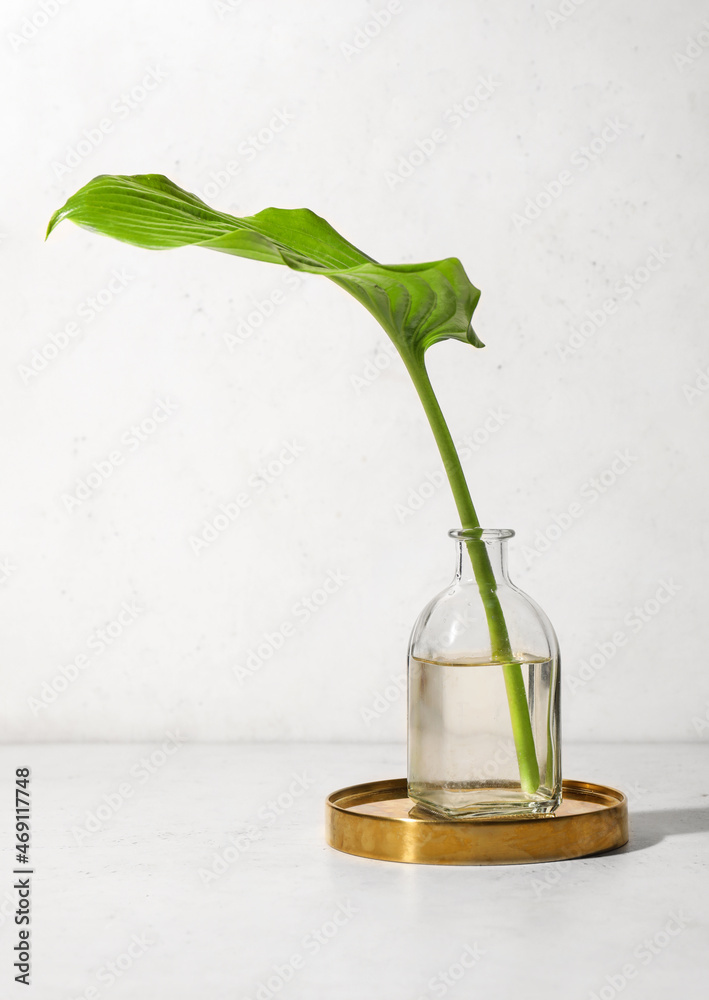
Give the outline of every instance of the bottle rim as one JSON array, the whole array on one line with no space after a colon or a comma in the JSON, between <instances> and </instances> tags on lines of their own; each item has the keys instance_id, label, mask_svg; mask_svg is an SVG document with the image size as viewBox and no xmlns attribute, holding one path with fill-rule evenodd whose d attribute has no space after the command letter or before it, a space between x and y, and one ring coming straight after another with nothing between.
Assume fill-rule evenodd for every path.
<instances>
[{"instance_id":1,"label":"bottle rim","mask_svg":"<svg viewBox=\"0 0 709 1000\"><path fill-rule=\"evenodd\" d=\"M476 528L456 528L448 531L448 535L455 540L461 542L479 541L488 542L506 540L515 536L515 530L506 528L497 529L478 527Z\"/></svg>"}]
</instances>

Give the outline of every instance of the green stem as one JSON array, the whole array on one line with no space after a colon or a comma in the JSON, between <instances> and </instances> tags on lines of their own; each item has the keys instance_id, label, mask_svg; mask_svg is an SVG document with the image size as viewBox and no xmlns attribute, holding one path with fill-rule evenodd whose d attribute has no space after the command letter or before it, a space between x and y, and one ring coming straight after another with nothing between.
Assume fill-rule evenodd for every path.
<instances>
[{"instance_id":1,"label":"green stem","mask_svg":"<svg viewBox=\"0 0 709 1000\"><path fill-rule=\"evenodd\" d=\"M483 603L490 635L493 657L502 663L522 789L528 793L534 793L539 786L540 778L528 703L520 664L513 661L514 657L504 616L497 593L497 583L485 544L480 541L469 541L467 547ZM463 528L472 529L480 526L456 448L430 381L422 356L402 357L424 408L443 462Z\"/></svg>"}]
</instances>

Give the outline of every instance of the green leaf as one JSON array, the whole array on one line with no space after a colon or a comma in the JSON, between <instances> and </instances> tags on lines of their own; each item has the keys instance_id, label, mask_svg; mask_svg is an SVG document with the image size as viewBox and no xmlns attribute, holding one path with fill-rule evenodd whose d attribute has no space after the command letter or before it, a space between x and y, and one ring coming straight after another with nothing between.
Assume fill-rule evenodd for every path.
<instances>
[{"instance_id":1,"label":"green leaf","mask_svg":"<svg viewBox=\"0 0 709 1000\"><path fill-rule=\"evenodd\" d=\"M75 194L51 217L47 236L65 217L85 228L148 249L163 249L192 245L287 266L296 270L322 274L349 292L373 314L392 339L404 361L427 414L446 469L463 527L475 527L479 524L455 446L430 383L424 361L425 350L438 341L451 338L482 347L469 323L480 296L456 258L411 265L382 265L356 248L310 210L267 209L251 217L237 218L218 212L162 175L104 176L98 176ZM539 783L530 718L519 664L508 663L507 691L523 789L534 791ZM467 546L485 604L493 652L502 661L511 656L506 622L491 579L495 579L484 544Z\"/></svg>"},{"instance_id":2,"label":"green leaf","mask_svg":"<svg viewBox=\"0 0 709 1000\"><path fill-rule=\"evenodd\" d=\"M46 236L66 217L81 227L148 249L165 249L186 246L199 246L239 256L285 265L295 270L325 275L350 293L368 309L385 329L404 358L421 359L426 349L442 339L456 339L479 347L483 346L469 324L480 294L469 280L459 260L452 258L428 263L404 265L382 265L356 248L321 218L307 209L288 210L269 208L251 217L237 218L215 210L162 175L111 176L101 174L75 193L51 218Z\"/></svg>"}]
</instances>

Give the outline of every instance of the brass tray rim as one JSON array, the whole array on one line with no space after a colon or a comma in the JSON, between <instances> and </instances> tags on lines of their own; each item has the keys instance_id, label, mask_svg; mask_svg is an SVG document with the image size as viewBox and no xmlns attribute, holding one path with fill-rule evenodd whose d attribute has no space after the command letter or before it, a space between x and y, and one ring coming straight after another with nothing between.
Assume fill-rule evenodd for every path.
<instances>
[{"instance_id":1,"label":"brass tray rim","mask_svg":"<svg viewBox=\"0 0 709 1000\"><path fill-rule=\"evenodd\" d=\"M440 865L468 865L540 863L573 859L618 849L628 842L627 796L614 786L572 779L563 780L563 797L596 806L586 811L563 814L541 814L455 818L439 817L422 811L420 815L388 815L354 811L354 807L384 801L408 798L406 778L394 778L360 783L340 788L326 798L326 840L331 847L346 854L382 861ZM442 846L433 857L425 846L433 827L451 847ZM496 828L501 833L506 826L506 835L501 842L494 833ZM398 825L401 830L399 841L394 830ZM366 842L358 831L366 831Z\"/></svg>"}]
</instances>

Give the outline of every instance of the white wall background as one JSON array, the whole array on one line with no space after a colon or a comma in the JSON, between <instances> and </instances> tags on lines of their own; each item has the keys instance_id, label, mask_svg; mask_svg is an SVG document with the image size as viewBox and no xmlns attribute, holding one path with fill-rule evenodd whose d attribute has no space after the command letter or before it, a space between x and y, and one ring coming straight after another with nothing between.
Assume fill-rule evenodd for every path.
<instances>
[{"instance_id":1,"label":"white wall background","mask_svg":"<svg viewBox=\"0 0 709 1000\"><path fill-rule=\"evenodd\" d=\"M483 294L476 321L485 352L445 343L429 354L429 367L456 437L490 437L464 463L483 523L517 529L511 559L515 579L546 608L561 637L566 674L564 720L566 738L701 740L709 729L706 658L707 446L709 348L706 342L709 22L704 2L561 3L405 2L378 34L374 15L386 2L121 0L5 0L0 38L4 150L0 241L4 344L0 383L2 480L0 600L3 642L2 736L8 740L148 740L175 728L191 739L404 739L404 702L391 679L402 676L408 632L420 608L451 576L455 514L447 488L438 489L409 517L397 511L440 465L429 431L401 365L388 359L385 336L361 307L334 286L313 277L291 290L279 268L191 250L150 254L65 225L44 245L46 219L70 193L98 173L163 172L226 211L248 215L268 206L313 208L369 253L388 263L458 255ZM188 541L240 491L250 495L251 505L198 556ZM248 481L286 442L296 442L303 454L261 493ZM117 450L123 460L88 498L68 511L65 496ZM294 608L333 572L347 579L307 623ZM295 633L254 672L237 677L254 650L287 622ZM610 467L618 450L634 457L626 472L593 501L589 481ZM131 432L163 399L177 409L136 447ZM246 146L278 112L291 121L254 155ZM556 519L575 502L581 509L569 528L542 552ZM104 648L98 633L126 604L134 609ZM420 142L434 150L415 170L401 166ZM666 605L648 604L664 580L678 590ZM259 326L258 307L279 289L285 294ZM96 146L81 141L107 118L109 127ZM28 374L35 351L53 356L41 371ZM638 270L655 250L664 261L654 273ZM494 434L484 430L490 409L505 414ZM124 276L120 292L107 291L114 271ZM153 69L155 89L133 91ZM469 97L467 118L450 112ZM90 298L105 304L91 317Z\"/></svg>"}]
</instances>

